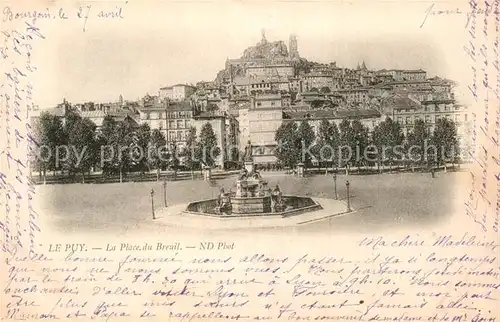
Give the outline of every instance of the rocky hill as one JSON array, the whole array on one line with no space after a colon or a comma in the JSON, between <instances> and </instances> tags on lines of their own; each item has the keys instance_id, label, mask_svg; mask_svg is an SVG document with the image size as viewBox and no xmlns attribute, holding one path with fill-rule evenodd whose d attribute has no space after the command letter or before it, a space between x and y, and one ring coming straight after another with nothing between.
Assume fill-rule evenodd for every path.
<instances>
[{"instance_id":1,"label":"rocky hill","mask_svg":"<svg viewBox=\"0 0 500 322\"><path fill-rule=\"evenodd\" d=\"M253 46L246 49L241 57L241 59L249 60L254 59L265 59L272 62L277 61L282 61L288 59L288 52L287 47L283 41L268 42L264 40Z\"/></svg>"}]
</instances>

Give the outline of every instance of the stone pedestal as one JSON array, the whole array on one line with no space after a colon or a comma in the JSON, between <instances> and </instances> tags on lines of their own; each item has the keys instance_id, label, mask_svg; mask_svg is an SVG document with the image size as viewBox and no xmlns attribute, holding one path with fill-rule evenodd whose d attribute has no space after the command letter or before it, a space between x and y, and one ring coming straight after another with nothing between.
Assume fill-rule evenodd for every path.
<instances>
[{"instance_id":1,"label":"stone pedestal","mask_svg":"<svg viewBox=\"0 0 500 322\"><path fill-rule=\"evenodd\" d=\"M254 163L251 161L245 161L244 164L245 169L246 169L249 174L253 173L254 169Z\"/></svg>"},{"instance_id":2,"label":"stone pedestal","mask_svg":"<svg viewBox=\"0 0 500 322\"><path fill-rule=\"evenodd\" d=\"M205 181L210 181L211 179L211 168L207 166L204 166L202 170L203 174L203 177Z\"/></svg>"},{"instance_id":3,"label":"stone pedestal","mask_svg":"<svg viewBox=\"0 0 500 322\"><path fill-rule=\"evenodd\" d=\"M304 173L305 167L304 163L301 163L297 164L297 176L300 177L304 177Z\"/></svg>"},{"instance_id":4,"label":"stone pedestal","mask_svg":"<svg viewBox=\"0 0 500 322\"><path fill-rule=\"evenodd\" d=\"M239 198L235 197L231 199L232 213L237 214L244 214L267 213L271 213L271 196L266 196L264 197L247 197Z\"/></svg>"}]
</instances>

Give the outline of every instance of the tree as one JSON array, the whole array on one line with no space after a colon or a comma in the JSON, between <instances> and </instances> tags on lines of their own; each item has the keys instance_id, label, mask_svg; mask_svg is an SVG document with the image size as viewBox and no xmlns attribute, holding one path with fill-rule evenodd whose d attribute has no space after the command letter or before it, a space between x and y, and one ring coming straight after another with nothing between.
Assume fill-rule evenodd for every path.
<instances>
[{"instance_id":1,"label":"tree","mask_svg":"<svg viewBox=\"0 0 500 322\"><path fill-rule=\"evenodd\" d=\"M229 136L228 134L229 140L229 151L227 151L226 155L228 160L225 161L229 161L232 163L239 160L239 151L237 147L236 140L237 138L236 127L233 123L229 128Z\"/></svg>"},{"instance_id":2,"label":"tree","mask_svg":"<svg viewBox=\"0 0 500 322\"><path fill-rule=\"evenodd\" d=\"M407 158L409 159L412 165L412 172L414 164L421 165L427 161L427 153L425 150L426 145L425 142L431 143L430 142L431 137L429 132L424 121L417 119L415 123L412 131L408 133L407 137L405 150Z\"/></svg>"},{"instance_id":3,"label":"tree","mask_svg":"<svg viewBox=\"0 0 500 322\"><path fill-rule=\"evenodd\" d=\"M165 137L162 132L158 129L154 129L150 136L148 162L149 167L157 170L157 181L159 180L161 168L165 167L167 160L166 141Z\"/></svg>"},{"instance_id":4,"label":"tree","mask_svg":"<svg viewBox=\"0 0 500 322\"><path fill-rule=\"evenodd\" d=\"M311 107L312 109L316 109L321 108L325 105L325 101L322 99L316 99L311 101L310 100Z\"/></svg>"},{"instance_id":5,"label":"tree","mask_svg":"<svg viewBox=\"0 0 500 322\"><path fill-rule=\"evenodd\" d=\"M102 127L101 125L100 131L97 137L98 144L101 150L101 165L103 174L107 175L115 173L115 159L116 147L114 146L114 142L118 125L112 116L106 115L103 120Z\"/></svg>"},{"instance_id":6,"label":"tree","mask_svg":"<svg viewBox=\"0 0 500 322\"><path fill-rule=\"evenodd\" d=\"M215 162L218 156L220 155L221 151L217 143L217 138L214 132L211 124L207 122L202 127L200 133L200 140L199 145L201 149L202 154L202 158L201 162L206 165L211 167L215 165Z\"/></svg>"},{"instance_id":7,"label":"tree","mask_svg":"<svg viewBox=\"0 0 500 322\"><path fill-rule=\"evenodd\" d=\"M129 170L131 163L131 149L137 141L132 126L127 122L117 122L110 116L105 116L98 141L101 146L101 162L104 174L107 175L119 173L121 183L123 180L123 174Z\"/></svg>"},{"instance_id":8,"label":"tree","mask_svg":"<svg viewBox=\"0 0 500 322\"><path fill-rule=\"evenodd\" d=\"M325 86L320 89L320 93L325 94L331 93L331 89L329 87Z\"/></svg>"},{"instance_id":9,"label":"tree","mask_svg":"<svg viewBox=\"0 0 500 322\"><path fill-rule=\"evenodd\" d=\"M404 140L404 136L401 129L399 123L395 122L388 116L385 120L375 127L373 134L374 138L374 143L377 148L379 162L384 163L388 161L390 167L394 161L403 157L404 155L404 151L399 151L401 147Z\"/></svg>"},{"instance_id":10,"label":"tree","mask_svg":"<svg viewBox=\"0 0 500 322\"><path fill-rule=\"evenodd\" d=\"M366 161L364 157L364 154L369 144L369 131L367 127L362 124L359 120L354 120L351 125L353 134L353 138L352 140L354 145L353 147L353 153L355 154L354 163L358 168L358 172L360 166L366 164Z\"/></svg>"},{"instance_id":11,"label":"tree","mask_svg":"<svg viewBox=\"0 0 500 322\"><path fill-rule=\"evenodd\" d=\"M303 120L300 124L297 130L297 140L296 142L299 153L298 157L300 161L304 163L306 168L312 166L312 160L311 155L307 152L315 141L315 135L314 131L311 126L307 120Z\"/></svg>"},{"instance_id":12,"label":"tree","mask_svg":"<svg viewBox=\"0 0 500 322\"><path fill-rule=\"evenodd\" d=\"M85 172L90 172L91 168L96 164L98 152L97 143L95 133L96 126L89 118L80 118L75 120L75 122L71 124L71 131L67 132L68 154L64 163L64 167L70 175L74 175L79 172L82 176L82 183L85 183Z\"/></svg>"},{"instance_id":13,"label":"tree","mask_svg":"<svg viewBox=\"0 0 500 322\"><path fill-rule=\"evenodd\" d=\"M185 160L186 167L190 169L193 174L193 170L199 167L200 153L199 145L197 141L196 127L191 127L188 135L186 141L186 147L184 150L183 157Z\"/></svg>"},{"instance_id":14,"label":"tree","mask_svg":"<svg viewBox=\"0 0 500 322\"><path fill-rule=\"evenodd\" d=\"M454 122L446 118L439 118L436 123L436 127L433 134L432 139L432 143L438 149L434 160L439 167L442 163L444 165L444 169L446 172L446 164L450 161L454 164L458 160L459 152L459 148L457 134L457 130L456 126Z\"/></svg>"},{"instance_id":15,"label":"tree","mask_svg":"<svg viewBox=\"0 0 500 322\"><path fill-rule=\"evenodd\" d=\"M278 145L275 151L275 155L281 164L286 167L295 167L299 160L299 154L297 150L297 141L301 142L297 134L297 125L294 121L282 123L278 129L275 134L275 139Z\"/></svg>"},{"instance_id":16,"label":"tree","mask_svg":"<svg viewBox=\"0 0 500 322\"><path fill-rule=\"evenodd\" d=\"M76 125L82 118L73 108L69 107L66 108L65 117L65 126L64 126L66 134L69 134L72 130L74 125Z\"/></svg>"},{"instance_id":17,"label":"tree","mask_svg":"<svg viewBox=\"0 0 500 322\"><path fill-rule=\"evenodd\" d=\"M331 164L333 168L335 159L338 155L337 151L339 144L339 133L338 128L335 122L330 122L324 118L320 123L318 131L318 139L316 144L314 150L315 155L319 161L321 166L327 167Z\"/></svg>"},{"instance_id":18,"label":"tree","mask_svg":"<svg viewBox=\"0 0 500 322\"><path fill-rule=\"evenodd\" d=\"M344 162L338 165L341 166L345 166L346 176L349 172L349 166L351 162L353 154L353 146L355 146L354 133L350 121L345 118L339 125L340 150L341 161Z\"/></svg>"},{"instance_id":19,"label":"tree","mask_svg":"<svg viewBox=\"0 0 500 322\"><path fill-rule=\"evenodd\" d=\"M320 91L316 88L314 87L309 90L310 92L314 92L318 93Z\"/></svg>"},{"instance_id":20,"label":"tree","mask_svg":"<svg viewBox=\"0 0 500 322\"><path fill-rule=\"evenodd\" d=\"M115 163L115 168L118 168L119 173L120 177L120 182L124 181L123 180L123 174L128 172L132 163L131 156L131 149L134 145L134 132L132 126L127 122L119 122L113 139L113 144L116 148Z\"/></svg>"},{"instance_id":21,"label":"tree","mask_svg":"<svg viewBox=\"0 0 500 322\"><path fill-rule=\"evenodd\" d=\"M168 152L168 167L172 170L174 171L174 177L176 177L178 168L180 163L178 152L178 146L176 142L171 142L170 145Z\"/></svg>"},{"instance_id":22,"label":"tree","mask_svg":"<svg viewBox=\"0 0 500 322\"><path fill-rule=\"evenodd\" d=\"M38 156L36 159L36 163L39 169L39 173L44 175L43 176L44 183L46 179L46 171L51 170L55 171L59 160L56 160L56 149L65 143L64 137L65 135L61 120L57 117L46 112L43 112L40 117L34 125L34 136L35 142L39 151Z\"/></svg>"},{"instance_id":23,"label":"tree","mask_svg":"<svg viewBox=\"0 0 500 322\"><path fill-rule=\"evenodd\" d=\"M133 133L132 137L133 139L133 144L131 147L130 155L132 156L132 165L138 169L142 174L148 166L148 162L146 156L150 141L151 135L151 131L150 126L146 123L139 126Z\"/></svg>"}]
</instances>

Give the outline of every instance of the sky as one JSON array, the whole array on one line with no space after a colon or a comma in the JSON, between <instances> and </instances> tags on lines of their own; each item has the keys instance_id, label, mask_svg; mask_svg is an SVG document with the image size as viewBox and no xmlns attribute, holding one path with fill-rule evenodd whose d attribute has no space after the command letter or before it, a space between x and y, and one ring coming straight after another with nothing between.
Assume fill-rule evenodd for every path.
<instances>
[{"instance_id":1,"label":"sky","mask_svg":"<svg viewBox=\"0 0 500 322\"><path fill-rule=\"evenodd\" d=\"M430 3L410 2L405 6L389 2L379 2L375 7L366 2L355 4L319 1L310 2L298 1L251 1L220 1L140 2L132 0L127 3L115 1L101 3L89 2L91 6L84 33L82 19L76 18L77 5L54 5L47 9L56 14L60 6L71 17L66 20L38 20L37 24L47 38L36 45L33 55L38 71L35 80L35 96L41 108L50 107L66 98L70 102L96 101L103 102L116 101L121 94L127 100L134 100L147 94L156 94L161 87L179 83L195 83L201 80L213 80L217 72L223 68L226 58L239 58L247 47L255 45L261 39L261 29L265 30L267 41L283 40L288 45L289 34L297 35L300 56L306 59L321 62L336 61L338 66L353 68L364 60L369 69L395 68L424 69L432 76L437 75L458 80L468 71L462 49L465 40L463 28L444 28L451 26L463 26L464 16L433 16L428 18L424 26L420 27ZM98 18L99 11L117 11L121 6L123 18L107 19Z\"/></svg>"}]
</instances>

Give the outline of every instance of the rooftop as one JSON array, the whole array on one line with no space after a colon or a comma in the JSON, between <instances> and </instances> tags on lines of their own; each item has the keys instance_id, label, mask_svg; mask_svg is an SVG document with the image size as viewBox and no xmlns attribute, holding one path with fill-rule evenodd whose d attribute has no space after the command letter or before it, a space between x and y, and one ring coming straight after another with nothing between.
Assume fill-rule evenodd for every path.
<instances>
[{"instance_id":1,"label":"rooftop","mask_svg":"<svg viewBox=\"0 0 500 322\"><path fill-rule=\"evenodd\" d=\"M262 95L257 95L255 96L255 100L259 101L260 100L281 100L281 95L271 94L264 94Z\"/></svg>"},{"instance_id":2,"label":"rooftop","mask_svg":"<svg viewBox=\"0 0 500 322\"><path fill-rule=\"evenodd\" d=\"M182 84L178 83L180 84L175 84L170 86L162 87L159 89L161 90L174 88L172 87L187 87L196 88L196 86L194 86L186 84Z\"/></svg>"},{"instance_id":3,"label":"rooftop","mask_svg":"<svg viewBox=\"0 0 500 322\"><path fill-rule=\"evenodd\" d=\"M175 102L169 103L168 107L167 105L167 110L175 110L180 111L193 110L193 107L190 101L182 101L180 102Z\"/></svg>"},{"instance_id":4,"label":"rooftop","mask_svg":"<svg viewBox=\"0 0 500 322\"><path fill-rule=\"evenodd\" d=\"M383 100L381 105L385 108L391 108L395 110L410 109L415 109L420 108L420 104L417 102L407 97L405 97L395 94L397 95L390 96Z\"/></svg>"},{"instance_id":5,"label":"rooftop","mask_svg":"<svg viewBox=\"0 0 500 322\"><path fill-rule=\"evenodd\" d=\"M337 111L329 109L330 110L321 110L299 111L291 111L289 110L285 112L285 118L292 119L328 119L359 118L377 118L381 116L381 114L379 111L372 109L351 109L337 110Z\"/></svg>"}]
</instances>

